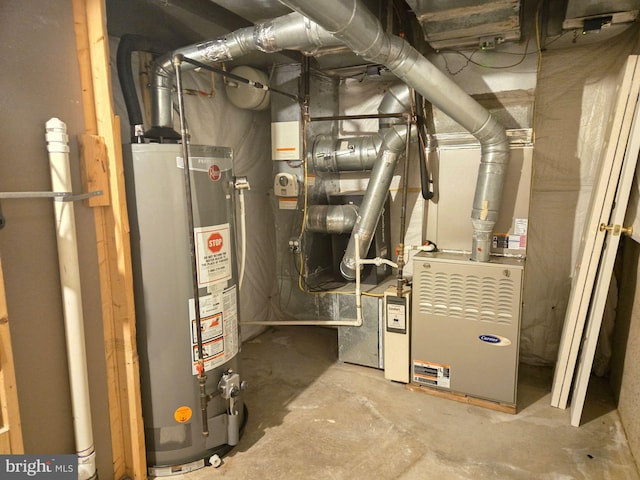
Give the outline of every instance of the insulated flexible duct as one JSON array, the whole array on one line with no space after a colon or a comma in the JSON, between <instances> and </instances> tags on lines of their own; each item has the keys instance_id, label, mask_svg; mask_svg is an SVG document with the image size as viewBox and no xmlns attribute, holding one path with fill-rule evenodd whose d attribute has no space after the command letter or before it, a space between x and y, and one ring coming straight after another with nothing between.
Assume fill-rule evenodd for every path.
<instances>
[{"instance_id":1,"label":"insulated flexible duct","mask_svg":"<svg viewBox=\"0 0 640 480\"><path fill-rule=\"evenodd\" d=\"M481 157L471 218L474 230L472 245L472 260L489 261L492 231L498 216L509 155L509 143L504 129L486 109L473 99L448 77L433 65L402 38L386 33L377 18L357 0L334 0L323 2L312 0L280 0L284 4L319 24L359 55L368 61L384 65L401 80L414 89L475 136L481 144Z\"/></svg>"}]
</instances>

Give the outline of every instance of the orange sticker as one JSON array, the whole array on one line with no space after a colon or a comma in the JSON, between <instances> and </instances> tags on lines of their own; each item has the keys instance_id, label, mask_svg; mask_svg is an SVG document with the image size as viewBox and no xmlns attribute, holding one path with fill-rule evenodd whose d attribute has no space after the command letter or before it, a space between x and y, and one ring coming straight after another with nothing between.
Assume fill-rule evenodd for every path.
<instances>
[{"instance_id":1,"label":"orange sticker","mask_svg":"<svg viewBox=\"0 0 640 480\"><path fill-rule=\"evenodd\" d=\"M190 420L192 416L192 410L190 407L186 406L182 406L178 408L177 408L174 413L174 418L177 422L182 423L184 423Z\"/></svg>"}]
</instances>

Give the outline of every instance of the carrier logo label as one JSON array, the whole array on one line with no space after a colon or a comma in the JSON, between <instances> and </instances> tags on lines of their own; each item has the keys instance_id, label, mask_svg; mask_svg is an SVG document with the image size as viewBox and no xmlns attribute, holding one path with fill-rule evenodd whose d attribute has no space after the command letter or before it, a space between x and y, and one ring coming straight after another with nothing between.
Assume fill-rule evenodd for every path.
<instances>
[{"instance_id":1,"label":"carrier logo label","mask_svg":"<svg viewBox=\"0 0 640 480\"><path fill-rule=\"evenodd\" d=\"M489 344L495 346L507 346L511 344L511 342L508 338L496 335L485 334L487 335L481 335L478 337L481 341Z\"/></svg>"}]
</instances>

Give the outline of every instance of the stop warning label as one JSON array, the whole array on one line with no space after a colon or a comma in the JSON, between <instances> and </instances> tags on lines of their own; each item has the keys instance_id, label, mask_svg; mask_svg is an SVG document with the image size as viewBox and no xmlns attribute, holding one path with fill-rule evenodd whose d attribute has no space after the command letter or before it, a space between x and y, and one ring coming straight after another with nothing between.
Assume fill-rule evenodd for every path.
<instances>
[{"instance_id":1,"label":"stop warning label","mask_svg":"<svg viewBox=\"0 0 640 480\"><path fill-rule=\"evenodd\" d=\"M197 273L199 286L202 287L215 283L225 281L231 278L232 268L231 269L230 232L230 226L227 222L226 224L204 227L198 227L194 229L198 269Z\"/></svg>"}]
</instances>

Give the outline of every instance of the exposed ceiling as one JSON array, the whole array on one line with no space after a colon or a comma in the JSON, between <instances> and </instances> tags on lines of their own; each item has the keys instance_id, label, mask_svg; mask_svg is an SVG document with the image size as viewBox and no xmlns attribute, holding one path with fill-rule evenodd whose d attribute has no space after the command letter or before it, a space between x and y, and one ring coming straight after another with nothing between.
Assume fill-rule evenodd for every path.
<instances>
[{"instance_id":1,"label":"exposed ceiling","mask_svg":"<svg viewBox=\"0 0 640 480\"><path fill-rule=\"evenodd\" d=\"M477 48L490 49L504 42L520 42L525 22L534 22L530 17L538 4L536 0L362 0L377 17L389 32L402 35L424 54L431 49L452 48ZM254 23L289 13L289 9L277 0L106 0L109 35L117 37L130 32L164 43L168 50L218 38L227 33ZM586 33L611 31L613 35L637 18L640 7L640 0L544 0L542 10L542 36L562 36L570 31ZM362 60L352 53L343 51L317 57L313 60L320 69L336 72L363 64ZM300 53L286 52L268 55L257 52L237 60L236 64L251 64L257 67L300 60ZM607 38L605 33L595 40ZM563 42L555 42L556 47Z\"/></svg>"}]
</instances>

